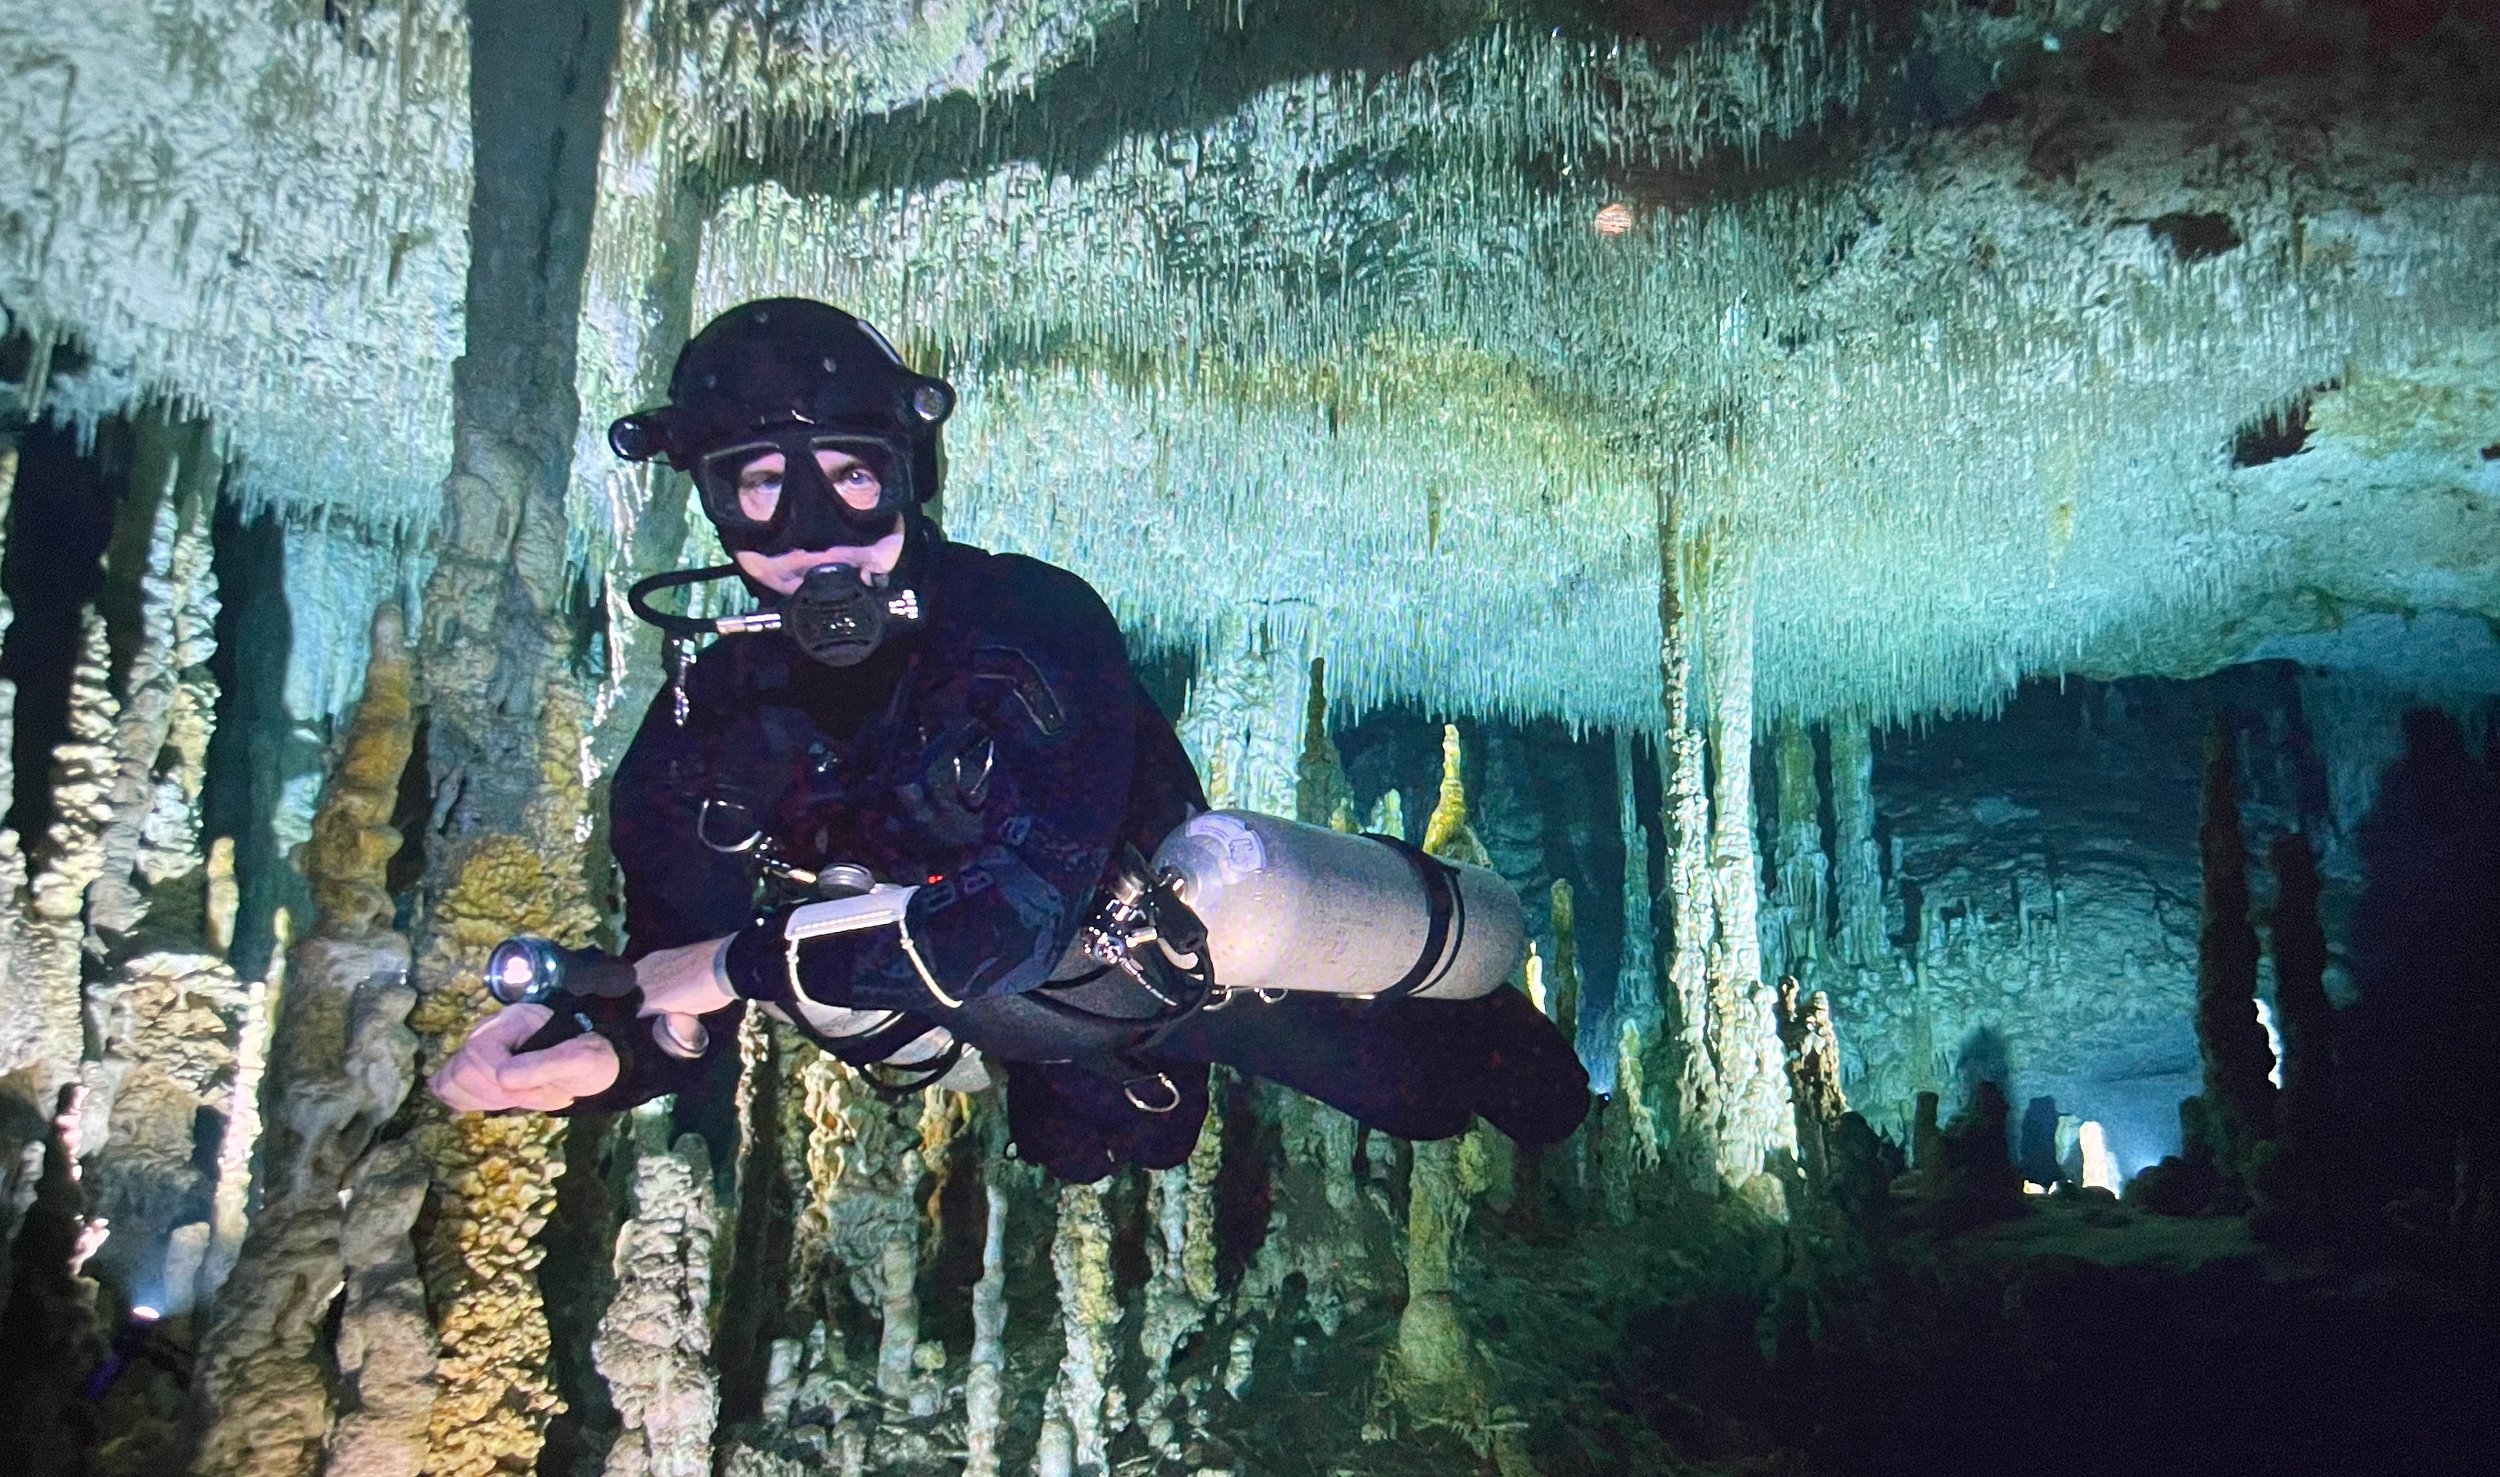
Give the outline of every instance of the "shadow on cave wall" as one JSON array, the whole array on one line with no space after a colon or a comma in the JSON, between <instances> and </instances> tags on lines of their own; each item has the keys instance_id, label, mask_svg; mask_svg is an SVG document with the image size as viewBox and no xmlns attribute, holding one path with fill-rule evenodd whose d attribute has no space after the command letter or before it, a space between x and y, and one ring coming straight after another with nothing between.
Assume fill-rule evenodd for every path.
<instances>
[{"instance_id":1,"label":"shadow on cave wall","mask_svg":"<svg viewBox=\"0 0 2500 1477\"><path fill-rule=\"evenodd\" d=\"M2500 1030L2500 774L2474 752L2458 719L2438 708L2419 708L2405 714L2403 753L2387 771L2357 838L2366 878L2346 942L2357 997L2337 1022L2347 1122L2367 1151L2353 1155L2353 1172L2380 1205L2423 1196L2442 1207L2467 1188L2456 1182L2460 1162L2490 1162L2491 1151L2461 1155L2460 1138L2473 1134L2488 1144L2500 1127L2500 1055L2494 1052Z\"/></svg>"}]
</instances>

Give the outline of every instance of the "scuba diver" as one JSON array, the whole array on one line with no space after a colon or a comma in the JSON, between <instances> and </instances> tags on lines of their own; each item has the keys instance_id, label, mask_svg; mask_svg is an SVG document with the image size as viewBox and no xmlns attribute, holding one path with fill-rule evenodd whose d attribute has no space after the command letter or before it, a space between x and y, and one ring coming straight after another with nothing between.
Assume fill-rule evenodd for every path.
<instances>
[{"instance_id":1,"label":"scuba diver","mask_svg":"<svg viewBox=\"0 0 2500 1477\"><path fill-rule=\"evenodd\" d=\"M1478 1115L1525 1144L1564 1139L1587 1112L1587 1077L1570 1043L1508 980L1522 946L1517 896L1492 873L1443 863L1395 839L1350 836L1242 812L1211 812L1180 741L1134 677L1115 618L1088 583L1057 566L948 541L923 510L943 478L940 429L955 405L951 385L913 372L874 328L827 304L780 298L733 307L691 340L673 369L667 405L620 418L609 430L617 454L686 471L733 563L642 580L631 604L670 636L671 672L613 778L611 847L623 878L628 964L520 938L495 951L487 982L507 1007L481 1024L431 1081L454 1111L618 1110L666 1094L719 1094L744 1010L763 1008L896 1095L936 1083L972 1091L1002 1070L1017 1152L1067 1181L1092 1182L1126 1162L1168 1168L1189 1156L1207 1108L1208 1065L1217 1061L1328 1102L1375 1129L1416 1140L1457 1135ZM735 577L758 604L750 614L706 620L662 612L651 599L665 589Z\"/></svg>"}]
</instances>

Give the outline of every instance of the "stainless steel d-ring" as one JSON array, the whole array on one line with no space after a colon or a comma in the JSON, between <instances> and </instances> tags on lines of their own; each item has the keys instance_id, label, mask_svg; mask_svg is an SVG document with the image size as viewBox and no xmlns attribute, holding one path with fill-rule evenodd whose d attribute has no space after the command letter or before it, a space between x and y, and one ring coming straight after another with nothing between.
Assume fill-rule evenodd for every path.
<instances>
[{"instance_id":1,"label":"stainless steel d-ring","mask_svg":"<svg viewBox=\"0 0 2500 1477\"><path fill-rule=\"evenodd\" d=\"M1181 1103L1181 1094L1167 1074L1158 1073L1151 1077L1134 1079L1122 1084L1123 1095L1138 1111L1156 1115L1166 1114L1177 1109ZM1140 1097L1140 1084L1160 1084L1168 1099L1159 1106Z\"/></svg>"},{"instance_id":2,"label":"stainless steel d-ring","mask_svg":"<svg viewBox=\"0 0 2500 1477\"><path fill-rule=\"evenodd\" d=\"M715 841L710 834L709 819L717 802L717 797L706 797L699 808L696 831L698 840L708 848L718 853L732 855L744 853L754 848L764 837L764 830L757 826L744 839L732 844Z\"/></svg>"}]
</instances>

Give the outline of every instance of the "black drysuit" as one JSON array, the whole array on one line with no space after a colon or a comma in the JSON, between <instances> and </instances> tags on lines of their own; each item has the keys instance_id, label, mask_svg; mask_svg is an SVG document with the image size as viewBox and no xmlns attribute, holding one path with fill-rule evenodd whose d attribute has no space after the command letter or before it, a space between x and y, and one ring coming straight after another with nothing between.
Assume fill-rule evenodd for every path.
<instances>
[{"instance_id":1,"label":"black drysuit","mask_svg":"<svg viewBox=\"0 0 2500 1477\"><path fill-rule=\"evenodd\" d=\"M654 702L613 783L611 845L625 877L629 952L635 955L735 933L728 973L741 996L771 1003L829 1050L854 1062L880 1060L939 1024L1006 1069L1012 1131L1022 1154L1067 1180L1092 1181L1126 1160L1166 1168L1189 1155L1206 1108L1206 1064L1217 1060L1323 1099L1378 1129L1410 1138L1449 1137L1478 1113L1523 1142L1566 1137L1586 1111L1586 1076L1569 1043L1514 989L1471 1002L1355 1001L1302 992L1271 1004L1244 998L1182 1020L1131 1060L1170 1079L1176 1108L1144 1112L1113 1078L1072 1062L1011 1060L1019 1045L986 1029L983 1003L1055 984L1124 842L1145 854L1205 803L1179 740L1134 679L1115 620L1087 583L1047 563L951 543L913 515L899 579L919 592L924 624L851 669L824 668L777 634L725 637L707 648L687 678L688 720L680 727L669 691ZM962 1011L933 999L890 926L812 940L800 955L799 981L815 1004L905 1014L872 1037L818 1035L792 995L778 911L758 916L756 852L725 849L759 834L800 868L855 862L885 881L923 884L908 906L907 925L925 963ZM714 1082L708 1061L681 1062L640 1044L615 1088L578 1108L615 1108ZM712 1058L731 1051L743 1002L709 1019Z\"/></svg>"}]
</instances>

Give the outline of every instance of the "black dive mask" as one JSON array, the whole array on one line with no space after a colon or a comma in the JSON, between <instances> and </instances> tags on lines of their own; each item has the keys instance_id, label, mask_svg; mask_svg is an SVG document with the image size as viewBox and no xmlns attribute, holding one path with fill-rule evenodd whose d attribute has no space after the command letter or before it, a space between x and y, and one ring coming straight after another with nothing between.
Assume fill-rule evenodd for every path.
<instances>
[{"instance_id":1,"label":"black dive mask","mask_svg":"<svg viewBox=\"0 0 2500 1477\"><path fill-rule=\"evenodd\" d=\"M654 574L635 583L627 594L633 613L677 640L778 630L785 632L806 656L831 668L848 668L867 660L888 638L918 629L923 617L918 593L904 585L872 586L853 565L827 565L810 571L793 594L769 600L765 608L750 613L707 620L669 614L652 607L649 597L660 590L740 576L743 572L735 564Z\"/></svg>"},{"instance_id":2,"label":"black dive mask","mask_svg":"<svg viewBox=\"0 0 2500 1477\"><path fill-rule=\"evenodd\" d=\"M692 469L704 510L730 552L749 551L769 556L798 551L864 547L894 533L898 513L915 501L910 458L885 438L830 431L800 422L755 431L695 457ZM862 511L844 498L843 492L874 491L874 505ZM829 478L819 454L836 467Z\"/></svg>"}]
</instances>

